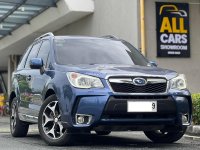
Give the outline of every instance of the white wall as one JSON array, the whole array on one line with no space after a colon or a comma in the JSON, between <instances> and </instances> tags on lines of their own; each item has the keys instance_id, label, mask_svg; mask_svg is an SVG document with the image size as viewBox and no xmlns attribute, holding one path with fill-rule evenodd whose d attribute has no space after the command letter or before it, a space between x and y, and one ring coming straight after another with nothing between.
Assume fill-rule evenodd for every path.
<instances>
[{"instance_id":1,"label":"white wall","mask_svg":"<svg viewBox=\"0 0 200 150\"><path fill-rule=\"evenodd\" d=\"M138 0L95 0L95 9L94 14L88 16L76 22L66 26L63 28L55 32L56 35L86 35L95 36L110 35L114 35L118 37L122 38L131 42L134 46L138 48L138 25L139 27L138 18L138 10L139 12L138 5Z\"/></svg>"},{"instance_id":2,"label":"white wall","mask_svg":"<svg viewBox=\"0 0 200 150\"><path fill-rule=\"evenodd\" d=\"M189 89L190 89L192 93L200 92L200 0L145 0L145 8L146 34L146 38L147 56L149 59L157 61L160 67L162 67L172 69L178 71L178 72L186 74ZM189 7L190 11L190 21L189 19L190 27L190 39L191 53L191 57L189 58L156 58L157 51L156 42L156 17L155 2L159 2L157 1L170 2L183 2L190 3Z\"/></svg>"}]
</instances>

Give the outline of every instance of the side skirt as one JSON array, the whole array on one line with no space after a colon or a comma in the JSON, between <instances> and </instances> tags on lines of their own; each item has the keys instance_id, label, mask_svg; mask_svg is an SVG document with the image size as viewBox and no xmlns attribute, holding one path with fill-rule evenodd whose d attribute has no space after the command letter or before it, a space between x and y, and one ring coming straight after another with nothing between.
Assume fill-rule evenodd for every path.
<instances>
[{"instance_id":1,"label":"side skirt","mask_svg":"<svg viewBox=\"0 0 200 150\"><path fill-rule=\"evenodd\" d=\"M33 116L20 113L19 114L19 119L22 121L31 123L36 124L38 123L38 117Z\"/></svg>"}]
</instances>

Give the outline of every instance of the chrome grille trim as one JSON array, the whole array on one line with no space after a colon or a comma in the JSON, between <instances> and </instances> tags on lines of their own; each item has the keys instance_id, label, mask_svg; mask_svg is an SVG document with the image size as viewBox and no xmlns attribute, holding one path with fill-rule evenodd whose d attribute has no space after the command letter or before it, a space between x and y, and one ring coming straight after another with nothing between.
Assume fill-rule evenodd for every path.
<instances>
[{"instance_id":1,"label":"chrome grille trim","mask_svg":"<svg viewBox=\"0 0 200 150\"><path fill-rule=\"evenodd\" d=\"M153 84L160 83L166 83L168 81L166 79L152 78L147 78L147 83Z\"/></svg>"},{"instance_id":2,"label":"chrome grille trim","mask_svg":"<svg viewBox=\"0 0 200 150\"><path fill-rule=\"evenodd\" d=\"M108 80L110 81L108 82L115 83L124 83L133 84L133 79L131 78L113 78ZM166 79L152 78L147 78L147 83L153 84L160 83L165 83L168 81ZM135 78L134 76L133 78Z\"/></svg>"},{"instance_id":3,"label":"chrome grille trim","mask_svg":"<svg viewBox=\"0 0 200 150\"><path fill-rule=\"evenodd\" d=\"M109 82L114 83L124 83L133 84L133 80L130 78L119 78L115 79L109 79Z\"/></svg>"}]
</instances>

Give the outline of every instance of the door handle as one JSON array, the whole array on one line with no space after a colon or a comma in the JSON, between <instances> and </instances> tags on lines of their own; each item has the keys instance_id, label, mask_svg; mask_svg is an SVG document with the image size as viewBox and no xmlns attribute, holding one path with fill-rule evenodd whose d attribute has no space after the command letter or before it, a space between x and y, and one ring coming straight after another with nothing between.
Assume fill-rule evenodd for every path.
<instances>
[{"instance_id":1,"label":"door handle","mask_svg":"<svg viewBox=\"0 0 200 150\"><path fill-rule=\"evenodd\" d=\"M31 75L28 75L26 78L27 81L30 81L31 79Z\"/></svg>"}]
</instances>

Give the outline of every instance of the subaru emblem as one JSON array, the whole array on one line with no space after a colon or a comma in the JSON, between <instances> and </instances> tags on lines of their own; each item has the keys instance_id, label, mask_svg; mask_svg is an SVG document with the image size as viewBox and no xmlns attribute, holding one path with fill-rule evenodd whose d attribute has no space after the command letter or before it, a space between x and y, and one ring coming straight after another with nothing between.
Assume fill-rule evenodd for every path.
<instances>
[{"instance_id":1,"label":"subaru emblem","mask_svg":"<svg viewBox=\"0 0 200 150\"><path fill-rule=\"evenodd\" d=\"M134 78L133 80L133 84L139 86L143 86L147 84L147 81L143 78Z\"/></svg>"}]
</instances>

